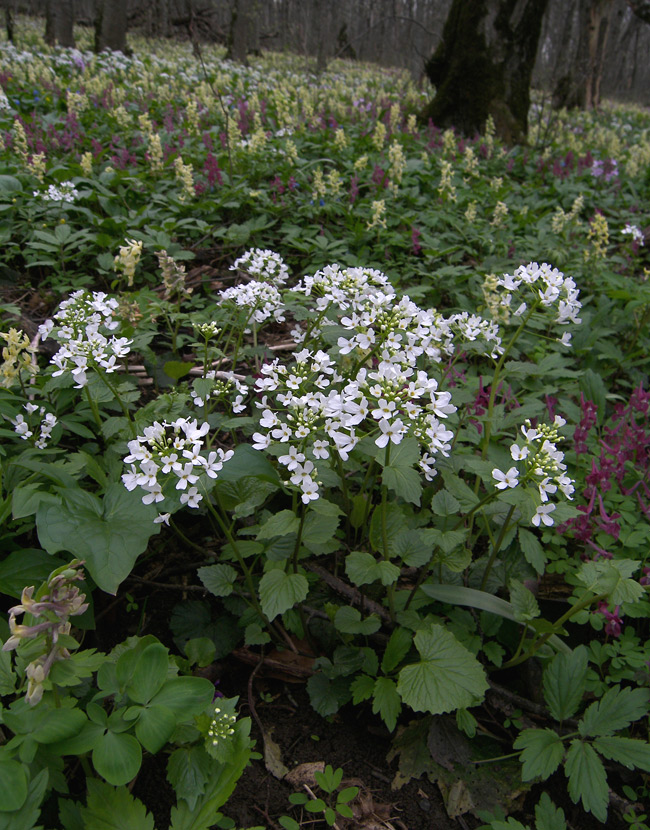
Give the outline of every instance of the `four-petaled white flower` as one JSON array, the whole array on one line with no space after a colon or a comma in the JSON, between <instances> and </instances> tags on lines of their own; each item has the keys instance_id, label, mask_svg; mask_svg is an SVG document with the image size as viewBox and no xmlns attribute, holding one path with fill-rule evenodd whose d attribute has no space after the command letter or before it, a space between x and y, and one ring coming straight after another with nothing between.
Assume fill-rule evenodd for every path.
<instances>
[{"instance_id":1,"label":"four-petaled white flower","mask_svg":"<svg viewBox=\"0 0 650 830\"><path fill-rule=\"evenodd\" d=\"M541 522L546 526L551 526L554 524L554 520L549 514L553 512L556 508L555 504L548 503L538 506L536 512L531 519L531 522L534 526L539 527Z\"/></svg>"},{"instance_id":2,"label":"four-petaled white flower","mask_svg":"<svg viewBox=\"0 0 650 830\"><path fill-rule=\"evenodd\" d=\"M519 471L515 467L511 467L505 474L497 468L493 469L492 474L493 478L498 482L495 486L499 489L513 488L517 486L518 482Z\"/></svg>"}]
</instances>

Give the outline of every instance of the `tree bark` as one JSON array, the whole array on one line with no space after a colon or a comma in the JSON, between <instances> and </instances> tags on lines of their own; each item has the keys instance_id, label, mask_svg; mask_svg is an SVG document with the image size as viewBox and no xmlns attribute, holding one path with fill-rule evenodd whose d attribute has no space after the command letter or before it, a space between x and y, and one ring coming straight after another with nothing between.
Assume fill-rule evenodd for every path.
<instances>
[{"instance_id":1,"label":"tree bark","mask_svg":"<svg viewBox=\"0 0 650 830\"><path fill-rule=\"evenodd\" d=\"M56 42L56 10L55 6L56 0L47 0L45 8L45 27L44 40L47 45L54 46Z\"/></svg>"},{"instance_id":2,"label":"tree bark","mask_svg":"<svg viewBox=\"0 0 650 830\"><path fill-rule=\"evenodd\" d=\"M57 5L55 23L55 34L58 44L63 47L74 48L75 44L74 33L74 4L73 0L57 0Z\"/></svg>"},{"instance_id":3,"label":"tree bark","mask_svg":"<svg viewBox=\"0 0 650 830\"><path fill-rule=\"evenodd\" d=\"M10 43L14 43L15 25L15 0L5 0L2 4L4 8L5 26L7 39Z\"/></svg>"},{"instance_id":4,"label":"tree bark","mask_svg":"<svg viewBox=\"0 0 650 830\"><path fill-rule=\"evenodd\" d=\"M650 25L650 0L627 0L628 5L637 17Z\"/></svg>"},{"instance_id":5,"label":"tree bark","mask_svg":"<svg viewBox=\"0 0 650 830\"><path fill-rule=\"evenodd\" d=\"M420 115L425 119L430 118L439 127L455 127L464 134L472 135L484 129L488 116L492 116L498 136L508 144L525 142L530 101L530 84L543 17L548 0L453 0L443 31L442 41L426 65L425 71L436 88L436 95Z\"/></svg>"},{"instance_id":6,"label":"tree bark","mask_svg":"<svg viewBox=\"0 0 650 830\"><path fill-rule=\"evenodd\" d=\"M259 36L257 25L254 0L233 0L228 40L226 58L247 65L248 63L247 56L249 52L259 52Z\"/></svg>"},{"instance_id":7,"label":"tree bark","mask_svg":"<svg viewBox=\"0 0 650 830\"><path fill-rule=\"evenodd\" d=\"M95 48L97 52L108 50L126 53L127 49L126 42L127 18L127 0L101 0L98 4L98 15L95 33Z\"/></svg>"}]
</instances>

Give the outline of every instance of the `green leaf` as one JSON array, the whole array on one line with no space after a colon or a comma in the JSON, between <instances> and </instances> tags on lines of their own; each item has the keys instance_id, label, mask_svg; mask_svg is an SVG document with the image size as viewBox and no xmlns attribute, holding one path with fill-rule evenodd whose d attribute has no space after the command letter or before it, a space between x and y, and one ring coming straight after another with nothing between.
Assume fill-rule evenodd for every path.
<instances>
[{"instance_id":1,"label":"green leaf","mask_svg":"<svg viewBox=\"0 0 650 830\"><path fill-rule=\"evenodd\" d=\"M543 574L545 568L546 560L543 547L536 536L530 531L524 528L520 527L518 531L518 538L523 553L526 560L535 570L539 575Z\"/></svg>"},{"instance_id":2,"label":"green leaf","mask_svg":"<svg viewBox=\"0 0 650 830\"><path fill-rule=\"evenodd\" d=\"M573 716L577 711L586 688L587 670L587 649L583 646L579 646L568 654L557 654L544 670L543 680L544 696L552 716L558 721L562 721Z\"/></svg>"},{"instance_id":3,"label":"green leaf","mask_svg":"<svg viewBox=\"0 0 650 830\"><path fill-rule=\"evenodd\" d=\"M167 361L163 366L163 370L166 375L173 380L179 380L189 374L193 368L191 363L180 361Z\"/></svg>"},{"instance_id":4,"label":"green leaf","mask_svg":"<svg viewBox=\"0 0 650 830\"><path fill-rule=\"evenodd\" d=\"M481 609L516 622L511 603L504 600L487 592L465 587L461 585L437 584L426 583L422 585L420 590L427 595L441 602L453 605L461 605ZM548 641L557 651L570 652L569 648L558 636L554 635Z\"/></svg>"},{"instance_id":5,"label":"green leaf","mask_svg":"<svg viewBox=\"0 0 650 830\"><path fill-rule=\"evenodd\" d=\"M184 676L186 677L173 677L167 680L161 689L151 701L151 703L169 708L181 722L189 721L196 715L200 714L207 705L212 701L214 694L214 685L206 678Z\"/></svg>"},{"instance_id":6,"label":"green leaf","mask_svg":"<svg viewBox=\"0 0 650 830\"><path fill-rule=\"evenodd\" d=\"M261 452L254 449L250 444L242 443L235 448L233 457L227 462L219 473L219 481L238 481L241 477L252 476L271 481L275 485L279 484L279 478L275 469Z\"/></svg>"},{"instance_id":7,"label":"green leaf","mask_svg":"<svg viewBox=\"0 0 650 830\"><path fill-rule=\"evenodd\" d=\"M431 504L432 511L436 515L443 516L449 516L457 514L460 509L460 503L447 489L442 489L434 495Z\"/></svg>"},{"instance_id":8,"label":"green leaf","mask_svg":"<svg viewBox=\"0 0 650 830\"><path fill-rule=\"evenodd\" d=\"M398 627L392 633L386 647L381 664L382 671L386 674L391 673L408 653L413 643L413 635L407 628Z\"/></svg>"},{"instance_id":9,"label":"green leaf","mask_svg":"<svg viewBox=\"0 0 650 830\"><path fill-rule=\"evenodd\" d=\"M298 532L300 522L296 514L291 510L285 509L276 514L272 515L264 524L258 532L256 537L258 541L294 534Z\"/></svg>"},{"instance_id":10,"label":"green leaf","mask_svg":"<svg viewBox=\"0 0 650 830\"><path fill-rule=\"evenodd\" d=\"M372 614L362 620L359 610L350 606L342 606L337 610L334 621L335 626L338 630L348 634L360 634L369 635L378 631L381 626L381 621L376 614Z\"/></svg>"},{"instance_id":11,"label":"green leaf","mask_svg":"<svg viewBox=\"0 0 650 830\"><path fill-rule=\"evenodd\" d=\"M605 769L601 761L591 745L578 739L573 739L569 747L565 763L565 770L568 777L568 793L575 804L581 799L585 811L592 813L599 821L605 822L607 818L607 809L609 798L609 794Z\"/></svg>"},{"instance_id":12,"label":"green leaf","mask_svg":"<svg viewBox=\"0 0 650 830\"><path fill-rule=\"evenodd\" d=\"M96 771L110 784L120 786L127 783L133 779L140 769L142 758L142 752L139 741L131 735L123 732L115 733L109 731L99 738L92 752L92 761Z\"/></svg>"},{"instance_id":13,"label":"green leaf","mask_svg":"<svg viewBox=\"0 0 650 830\"><path fill-rule=\"evenodd\" d=\"M233 591L237 576L237 572L232 566L225 564L217 564L199 568L197 572L201 581L210 593L218 597L222 597L229 596Z\"/></svg>"},{"instance_id":14,"label":"green leaf","mask_svg":"<svg viewBox=\"0 0 650 830\"><path fill-rule=\"evenodd\" d=\"M398 691L404 702L416 711L424 711L436 714L455 710L460 707L468 708L480 702L483 698L488 685L483 668L473 655L448 631L440 625L433 624L428 629L418 631L413 640L422 659L418 663L404 667L399 674Z\"/></svg>"},{"instance_id":15,"label":"green leaf","mask_svg":"<svg viewBox=\"0 0 650 830\"><path fill-rule=\"evenodd\" d=\"M577 573L577 577L587 588L595 593L607 593L610 604L617 605L626 602L635 603L645 595L644 587L630 577L639 567L638 561L627 559L620 560L602 560L585 562Z\"/></svg>"},{"instance_id":16,"label":"green leaf","mask_svg":"<svg viewBox=\"0 0 650 830\"><path fill-rule=\"evenodd\" d=\"M177 797L185 800L190 810L194 809L198 799L205 791L205 786L214 763L210 757L201 746L192 746L188 748L182 747L177 749L170 755L167 766L167 778L174 789Z\"/></svg>"},{"instance_id":17,"label":"green leaf","mask_svg":"<svg viewBox=\"0 0 650 830\"><path fill-rule=\"evenodd\" d=\"M84 825L89 830L123 830L128 827L140 830L154 830L154 822L152 816L148 813L144 804L130 794L128 789L122 786L115 788L95 779L89 778L87 782L88 793L87 806L81 808Z\"/></svg>"},{"instance_id":18,"label":"green leaf","mask_svg":"<svg viewBox=\"0 0 650 830\"><path fill-rule=\"evenodd\" d=\"M211 664L216 659L216 647L213 641L207 637L199 637L188 640L184 648L185 653L191 665L196 665L200 668L204 668Z\"/></svg>"},{"instance_id":19,"label":"green leaf","mask_svg":"<svg viewBox=\"0 0 650 830\"><path fill-rule=\"evenodd\" d=\"M583 737L590 736L607 736L623 729L648 714L648 708L650 692L646 689L639 688L635 689L613 687L606 692L600 700L593 703L587 708L578 727L580 733Z\"/></svg>"},{"instance_id":20,"label":"green leaf","mask_svg":"<svg viewBox=\"0 0 650 830\"><path fill-rule=\"evenodd\" d=\"M4 643L0 640L0 697L12 694L14 692L16 683L16 676L12 668L12 662L10 653L6 651L2 651L1 647Z\"/></svg>"},{"instance_id":21,"label":"green leaf","mask_svg":"<svg viewBox=\"0 0 650 830\"><path fill-rule=\"evenodd\" d=\"M555 806L548 793L544 792L535 808L536 830L566 830L566 823L563 810Z\"/></svg>"},{"instance_id":22,"label":"green leaf","mask_svg":"<svg viewBox=\"0 0 650 830\"><path fill-rule=\"evenodd\" d=\"M602 424L606 407L606 402L607 390L602 377L591 369L587 369L580 374L579 387L587 401L591 401L596 404L598 424Z\"/></svg>"},{"instance_id":23,"label":"green leaf","mask_svg":"<svg viewBox=\"0 0 650 830\"><path fill-rule=\"evenodd\" d=\"M177 717L168 707L159 705L152 705L141 709L135 729L136 737L147 751L153 754L157 753L169 740L177 724Z\"/></svg>"},{"instance_id":24,"label":"green leaf","mask_svg":"<svg viewBox=\"0 0 650 830\"><path fill-rule=\"evenodd\" d=\"M0 564L0 592L19 599L23 588L32 585L36 586L45 581L53 570L65 564L64 560L53 556L40 549L25 548L11 552Z\"/></svg>"},{"instance_id":25,"label":"green leaf","mask_svg":"<svg viewBox=\"0 0 650 830\"><path fill-rule=\"evenodd\" d=\"M519 622L527 622L534 619L539 616L540 610L534 595L530 590L523 585L519 580L514 579L509 582L510 596L510 601L515 619Z\"/></svg>"},{"instance_id":26,"label":"green leaf","mask_svg":"<svg viewBox=\"0 0 650 830\"><path fill-rule=\"evenodd\" d=\"M650 773L650 746L646 741L618 736L610 737L601 736L595 739L593 743L594 748L607 759L612 760L625 766L630 769L638 768Z\"/></svg>"},{"instance_id":27,"label":"green leaf","mask_svg":"<svg viewBox=\"0 0 650 830\"><path fill-rule=\"evenodd\" d=\"M468 511L478 503L479 499L478 495L458 476L454 474L449 470L443 470L442 475L446 489L457 499L463 511Z\"/></svg>"},{"instance_id":28,"label":"green leaf","mask_svg":"<svg viewBox=\"0 0 650 830\"><path fill-rule=\"evenodd\" d=\"M358 586L380 580L385 585L393 584L399 577L401 571L398 567L385 560L377 561L373 555L367 552L353 551L346 558L346 572L351 581Z\"/></svg>"},{"instance_id":29,"label":"green leaf","mask_svg":"<svg viewBox=\"0 0 650 830\"><path fill-rule=\"evenodd\" d=\"M161 643L155 643L146 647L141 653L127 688L127 692L132 701L142 704L148 703L160 689L166 680L169 663L169 655L167 650Z\"/></svg>"},{"instance_id":30,"label":"green leaf","mask_svg":"<svg viewBox=\"0 0 650 830\"><path fill-rule=\"evenodd\" d=\"M288 574L278 568L265 572L260 581L259 588L260 600L264 614L271 620L291 608L296 604L304 601L307 596L309 588L307 580L303 575L294 573Z\"/></svg>"},{"instance_id":31,"label":"green leaf","mask_svg":"<svg viewBox=\"0 0 650 830\"><path fill-rule=\"evenodd\" d=\"M396 496L406 501L419 506L423 488L420 475L416 470L409 466L399 465L393 463L391 458L391 464L384 467L382 475L382 481Z\"/></svg>"},{"instance_id":32,"label":"green leaf","mask_svg":"<svg viewBox=\"0 0 650 830\"><path fill-rule=\"evenodd\" d=\"M47 769L43 769L32 777L28 785L27 797L22 807L10 814L0 814L3 830L31 830L36 827L40 812L40 806L48 786L49 774Z\"/></svg>"},{"instance_id":33,"label":"green leaf","mask_svg":"<svg viewBox=\"0 0 650 830\"><path fill-rule=\"evenodd\" d=\"M368 699L373 695L376 679L365 674L359 674L353 681L350 687L352 694L352 700L355 705Z\"/></svg>"},{"instance_id":34,"label":"green leaf","mask_svg":"<svg viewBox=\"0 0 650 830\"><path fill-rule=\"evenodd\" d=\"M396 554L395 545L399 535L404 531L405 520L403 507L391 502L385 505L385 526L388 549L387 554L392 557ZM373 511L370 523L369 538L372 547L376 551L384 553L384 522L382 516L382 505L378 505Z\"/></svg>"},{"instance_id":35,"label":"green leaf","mask_svg":"<svg viewBox=\"0 0 650 830\"><path fill-rule=\"evenodd\" d=\"M99 587L108 593L114 594L121 583L131 571L138 556L146 550L149 538L160 531L160 525L152 524L157 512L153 505L144 505L136 492L128 492L121 483L111 483L102 499L78 489L64 491L64 503L60 505L42 505L37 512L36 523L40 542L50 554L65 550L86 561L86 567Z\"/></svg>"},{"instance_id":36,"label":"green leaf","mask_svg":"<svg viewBox=\"0 0 650 830\"><path fill-rule=\"evenodd\" d=\"M374 714L379 714L391 733L395 728L397 720L402 708L402 703L395 682L389 678L385 677L381 677L376 679L373 695L373 703L372 710Z\"/></svg>"},{"instance_id":37,"label":"green leaf","mask_svg":"<svg viewBox=\"0 0 650 830\"><path fill-rule=\"evenodd\" d=\"M321 672L311 675L307 682L307 688L311 704L315 711L324 718L336 713L349 698L349 683L347 677L339 677L331 679Z\"/></svg>"},{"instance_id":38,"label":"green leaf","mask_svg":"<svg viewBox=\"0 0 650 830\"><path fill-rule=\"evenodd\" d=\"M328 511L320 512L311 508L305 518L301 540L303 545L311 552L317 554L332 552L338 548L335 536L339 523L339 515ZM318 499L313 505L321 501Z\"/></svg>"},{"instance_id":39,"label":"green leaf","mask_svg":"<svg viewBox=\"0 0 650 830\"><path fill-rule=\"evenodd\" d=\"M0 813L18 810L22 807L27 798L28 790L28 778L25 766L17 761L8 759L0 760Z\"/></svg>"},{"instance_id":40,"label":"green leaf","mask_svg":"<svg viewBox=\"0 0 650 830\"><path fill-rule=\"evenodd\" d=\"M522 765L522 781L528 781L540 776L544 781L557 769L564 755L564 746L559 736L554 730L546 728L544 729L525 729L518 736L513 745L516 750L522 750L520 758Z\"/></svg>"}]
</instances>

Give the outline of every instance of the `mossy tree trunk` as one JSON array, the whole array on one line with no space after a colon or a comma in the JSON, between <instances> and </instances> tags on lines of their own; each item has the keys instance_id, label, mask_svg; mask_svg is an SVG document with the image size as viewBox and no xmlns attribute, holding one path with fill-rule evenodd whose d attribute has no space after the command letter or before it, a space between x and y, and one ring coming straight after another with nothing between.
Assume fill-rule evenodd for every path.
<instances>
[{"instance_id":1,"label":"mossy tree trunk","mask_svg":"<svg viewBox=\"0 0 650 830\"><path fill-rule=\"evenodd\" d=\"M542 23L548 0L453 0L443 31L442 41L425 67L427 75L436 88L436 95L420 114L426 119L430 118L439 127L455 127L464 134L471 136L484 129L488 116L492 116L498 136L509 144L525 142L530 98L530 85Z\"/></svg>"}]
</instances>

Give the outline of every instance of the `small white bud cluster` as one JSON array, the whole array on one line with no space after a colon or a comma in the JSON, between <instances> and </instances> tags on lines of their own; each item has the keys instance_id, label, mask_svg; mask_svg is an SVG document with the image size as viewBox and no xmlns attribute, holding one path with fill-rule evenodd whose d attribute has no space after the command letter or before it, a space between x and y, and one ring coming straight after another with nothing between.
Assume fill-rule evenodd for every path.
<instances>
[{"instance_id":1,"label":"small white bud cluster","mask_svg":"<svg viewBox=\"0 0 650 830\"><path fill-rule=\"evenodd\" d=\"M220 742L229 738L234 734L234 725L236 721L236 716L222 711L219 706L215 706L212 720L208 729L208 736L211 740L214 747Z\"/></svg>"}]
</instances>

